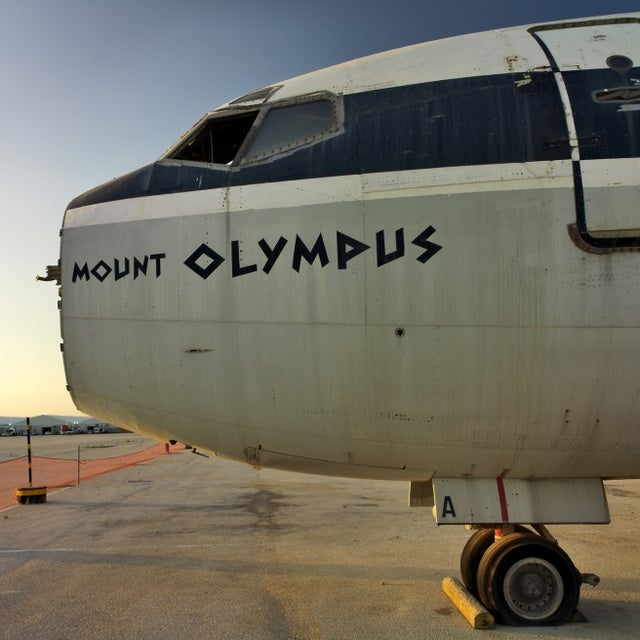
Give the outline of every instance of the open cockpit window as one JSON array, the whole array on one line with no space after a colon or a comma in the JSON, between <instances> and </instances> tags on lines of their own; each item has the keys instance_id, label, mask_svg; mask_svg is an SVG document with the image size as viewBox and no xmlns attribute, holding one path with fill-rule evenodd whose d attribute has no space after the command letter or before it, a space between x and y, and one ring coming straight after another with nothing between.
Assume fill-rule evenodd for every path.
<instances>
[{"instance_id":1,"label":"open cockpit window","mask_svg":"<svg viewBox=\"0 0 640 640\"><path fill-rule=\"evenodd\" d=\"M202 125L189 135L184 142L166 156L169 159L215 164L229 164L234 160L258 115L260 111L244 111L228 116L208 118Z\"/></svg>"},{"instance_id":2,"label":"open cockpit window","mask_svg":"<svg viewBox=\"0 0 640 640\"><path fill-rule=\"evenodd\" d=\"M340 99L330 94L323 93L310 95L280 102L263 104L254 108L234 108L211 112L164 155L162 159L221 165L236 165L244 162L253 164L276 155L307 146L338 132L342 124L342 111Z\"/></svg>"}]
</instances>

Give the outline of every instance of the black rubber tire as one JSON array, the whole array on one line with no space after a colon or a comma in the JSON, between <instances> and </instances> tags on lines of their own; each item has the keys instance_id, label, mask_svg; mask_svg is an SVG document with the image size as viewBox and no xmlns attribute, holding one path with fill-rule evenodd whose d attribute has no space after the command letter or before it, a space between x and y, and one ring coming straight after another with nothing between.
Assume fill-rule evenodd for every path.
<instances>
[{"instance_id":1,"label":"black rubber tire","mask_svg":"<svg viewBox=\"0 0 640 640\"><path fill-rule=\"evenodd\" d=\"M461 577L466 588L477 597L478 596L477 585L477 574L481 559L487 550L495 541L495 531L493 527L476 530L467 541L462 551L460 562ZM521 525L515 525L515 532L530 532L527 528Z\"/></svg>"},{"instance_id":2,"label":"black rubber tire","mask_svg":"<svg viewBox=\"0 0 640 640\"><path fill-rule=\"evenodd\" d=\"M467 541L462 551L460 559L460 570L462 579L465 586L470 592L476 596L478 595L477 586L477 574L480 562L487 549L495 542L495 533L493 528L484 528L475 531Z\"/></svg>"},{"instance_id":3,"label":"black rubber tire","mask_svg":"<svg viewBox=\"0 0 640 640\"><path fill-rule=\"evenodd\" d=\"M478 594L483 604L503 623L518 626L558 625L568 621L575 613L579 601L581 578L568 555L558 546L543 537L528 533L515 533L504 537L489 548L483 556L478 569Z\"/></svg>"}]
</instances>

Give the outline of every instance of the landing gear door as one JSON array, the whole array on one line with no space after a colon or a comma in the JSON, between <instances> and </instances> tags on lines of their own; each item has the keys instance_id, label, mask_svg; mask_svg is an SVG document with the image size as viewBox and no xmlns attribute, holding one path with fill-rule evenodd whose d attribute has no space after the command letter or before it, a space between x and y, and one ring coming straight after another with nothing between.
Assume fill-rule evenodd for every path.
<instances>
[{"instance_id":1,"label":"landing gear door","mask_svg":"<svg viewBox=\"0 0 640 640\"><path fill-rule=\"evenodd\" d=\"M640 84L640 22L637 18L620 17L577 23L565 23L531 28L530 32L544 50L555 76L564 105L572 154L576 208L576 216L572 237L587 250L604 251L640 247Z\"/></svg>"},{"instance_id":2,"label":"landing gear door","mask_svg":"<svg viewBox=\"0 0 640 640\"><path fill-rule=\"evenodd\" d=\"M532 523L557 524L591 523L606 524L610 519L603 483L599 478L534 479L432 478L435 505L434 514L438 525L457 524Z\"/></svg>"}]
</instances>

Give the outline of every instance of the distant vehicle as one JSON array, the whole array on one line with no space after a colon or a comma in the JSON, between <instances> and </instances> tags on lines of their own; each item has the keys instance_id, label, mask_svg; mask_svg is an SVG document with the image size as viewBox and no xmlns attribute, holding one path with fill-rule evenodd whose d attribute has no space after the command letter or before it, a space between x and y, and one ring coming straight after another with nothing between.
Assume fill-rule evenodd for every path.
<instances>
[{"instance_id":1,"label":"distant vehicle","mask_svg":"<svg viewBox=\"0 0 640 640\"><path fill-rule=\"evenodd\" d=\"M48 270L61 284L61 322L68 389L80 411L166 441L174 439L258 466L332 475L409 481L412 505L435 504L436 523L480 526L463 551L460 565L465 583L504 623L557 625L573 616L585 580L544 524L610 522L602 478L640 478L640 138L640 13L490 31L423 44L352 61L253 91L209 112L156 162L76 197L65 210L59 266Z\"/></svg>"},{"instance_id":2,"label":"distant vehicle","mask_svg":"<svg viewBox=\"0 0 640 640\"><path fill-rule=\"evenodd\" d=\"M16 434L16 430L12 427L0 427L0 437L4 437L15 436Z\"/></svg>"}]
</instances>

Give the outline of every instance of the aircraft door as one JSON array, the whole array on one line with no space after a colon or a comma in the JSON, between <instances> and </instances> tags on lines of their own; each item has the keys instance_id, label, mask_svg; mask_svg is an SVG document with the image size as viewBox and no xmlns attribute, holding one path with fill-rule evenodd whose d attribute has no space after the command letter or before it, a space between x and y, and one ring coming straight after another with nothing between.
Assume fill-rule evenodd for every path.
<instances>
[{"instance_id":1,"label":"aircraft door","mask_svg":"<svg viewBox=\"0 0 640 640\"><path fill-rule=\"evenodd\" d=\"M596 252L640 247L640 110L640 23L637 18L621 17L577 23L568 23L535 27L529 30L548 56L564 104L572 153L576 208L576 223L570 227L572 237L583 248Z\"/></svg>"}]
</instances>

